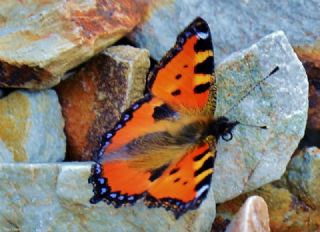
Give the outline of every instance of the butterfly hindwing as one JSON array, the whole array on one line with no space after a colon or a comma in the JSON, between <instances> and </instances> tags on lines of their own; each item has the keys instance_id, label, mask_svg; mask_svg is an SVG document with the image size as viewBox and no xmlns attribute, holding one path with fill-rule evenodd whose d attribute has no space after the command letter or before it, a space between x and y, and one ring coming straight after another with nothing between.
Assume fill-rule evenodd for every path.
<instances>
[{"instance_id":1,"label":"butterfly hindwing","mask_svg":"<svg viewBox=\"0 0 320 232\"><path fill-rule=\"evenodd\" d=\"M202 111L208 102L210 85L211 87L214 83L214 55L211 37L210 30L206 22L202 18L197 18L178 36L175 46L169 51L156 67L154 71L150 74L149 81L149 88L154 96L156 96L179 111Z\"/></svg>"},{"instance_id":2,"label":"butterfly hindwing","mask_svg":"<svg viewBox=\"0 0 320 232\"><path fill-rule=\"evenodd\" d=\"M196 209L201 203L208 193L212 177L215 153L205 142L205 144L197 146L188 152L179 162L171 164L161 176L151 184L146 197L145 202L149 207L160 207L162 206L169 210L173 211L176 217L177 218L190 209Z\"/></svg>"}]
</instances>

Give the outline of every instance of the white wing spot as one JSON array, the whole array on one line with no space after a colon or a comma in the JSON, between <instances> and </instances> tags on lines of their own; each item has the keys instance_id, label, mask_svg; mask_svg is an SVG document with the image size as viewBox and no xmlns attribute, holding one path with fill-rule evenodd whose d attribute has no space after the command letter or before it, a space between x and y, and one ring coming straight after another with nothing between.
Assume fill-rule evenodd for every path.
<instances>
[{"instance_id":1,"label":"white wing spot","mask_svg":"<svg viewBox=\"0 0 320 232\"><path fill-rule=\"evenodd\" d=\"M120 124L118 124L115 129L116 130L118 130L122 128L122 125Z\"/></svg>"},{"instance_id":2,"label":"white wing spot","mask_svg":"<svg viewBox=\"0 0 320 232\"><path fill-rule=\"evenodd\" d=\"M197 198L202 195L202 193L208 189L209 189L209 185L205 185L201 187L199 191L197 191L196 195L196 199Z\"/></svg>"},{"instance_id":3,"label":"white wing spot","mask_svg":"<svg viewBox=\"0 0 320 232\"><path fill-rule=\"evenodd\" d=\"M139 108L139 104L134 104L132 107L133 110L135 110Z\"/></svg>"},{"instance_id":4,"label":"white wing spot","mask_svg":"<svg viewBox=\"0 0 320 232\"><path fill-rule=\"evenodd\" d=\"M117 196L117 194L115 193L111 193L110 196L112 198L116 198Z\"/></svg>"},{"instance_id":5,"label":"white wing spot","mask_svg":"<svg viewBox=\"0 0 320 232\"><path fill-rule=\"evenodd\" d=\"M105 188L101 188L101 194L103 194L107 192L107 189Z\"/></svg>"},{"instance_id":6,"label":"white wing spot","mask_svg":"<svg viewBox=\"0 0 320 232\"><path fill-rule=\"evenodd\" d=\"M112 133L107 133L106 138L109 139L113 136Z\"/></svg>"},{"instance_id":7,"label":"white wing spot","mask_svg":"<svg viewBox=\"0 0 320 232\"><path fill-rule=\"evenodd\" d=\"M130 116L127 114L126 113L123 120L126 121L128 120Z\"/></svg>"},{"instance_id":8,"label":"white wing spot","mask_svg":"<svg viewBox=\"0 0 320 232\"><path fill-rule=\"evenodd\" d=\"M207 39L209 35L208 32L197 32L197 36L202 39Z\"/></svg>"}]
</instances>

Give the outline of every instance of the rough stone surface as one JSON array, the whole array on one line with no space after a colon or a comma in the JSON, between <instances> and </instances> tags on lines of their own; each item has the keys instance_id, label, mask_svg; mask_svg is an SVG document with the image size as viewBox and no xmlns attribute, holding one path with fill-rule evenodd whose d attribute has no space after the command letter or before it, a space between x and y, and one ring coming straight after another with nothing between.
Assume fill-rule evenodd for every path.
<instances>
[{"instance_id":1,"label":"rough stone surface","mask_svg":"<svg viewBox=\"0 0 320 232\"><path fill-rule=\"evenodd\" d=\"M58 98L54 90L47 90L38 92L18 91L13 92L0 100L0 162L53 162L63 160L65 156L66 142L65 136L63 131L64 123L61 112L61 108L58 101Z\"/></svg>"},{"instance_id":2,"label":"rough stone surface","mask_svg":"<svg viewBox=\"0 0 320 232\"><path fill-rule=\"evenodd\" d=\"M28 232L39 231L43 232L48 231L114 231L118 232L135 231L159 231L209 231L211 224L215 215L215 204L212 191L199 209L187 213L177 221L171 213L161 208L155 209L149 209L140 202L131 207L128 207L116 209L103 203L92 205L88 202L92 194L92 188L87 182L91 166L91 163L66 163L57 164L0 164L0 196L1 200L0 209L0 228L4 231L21 231Z\"/></svg>"},{"instance_id":3,"label":"rough stone surface","mask_svg":"<svg viewBox=\"0 0 320 232\"><path fill-rule=\"evenodd\" d=\"M246 200L244 204L229 225L226 230L226 232L240 232L238 231L245 232L270 232L269 221L268 207L266 203L262 197L256 196L251 196Z\"/></svg>"},{"instance_id":4,"label":"rough stone surface","mask_svg":"<svg viewBox=\"0 0 320 232\"><path fill-rule=\"evenodd\" d=\"M100 140L107 130L111 129L120 117L120 113L124 111L132 103L143 96L146 77L150 64L148 51L144 49L139 49L129 46L116 46L107 49L102 53L90 60L77 74L58 85L57 89L60 101L62 105L63 113L66 123L65 130L67 137L68 144L67 151L67 158L70 160L91 160L94 152L99 148Z\"/></svg>"},{"instance_id":5,"label":"rough stone surface","mask_svg":"<svg viewBox=\"0 0 320 232\"><path fill-rule=\"evenodd\" d=\"M215 51L215 59L218 63L229 54L249 46L259 39L268 34L278 30L284 30L289 39L290 43L296 46L313 43L320 35L320 25L319 27L320 16L319 12L320 4L319 0L298 0L284 1L272 0L268 1L250 0L235 1L231 0L222 1L202 0L185 0L175 1L171 0L157 1L153 0L148 19L136 29L134 34L131 36L132 40L140 46L149 50L152 57L159 60L173 44L178 33L190 22L196 17L200 16L207 20L210 26L213 36Z\"/></svg>"},{"instance_id":6,"label":"rough stone surface","mask_svg":"<svg viewBox=\"0 0 320 232\"><path fill-rule=\"evenodd\" d=\"M220 204L217 208L217 216L214 223L212 232L219 232L214 228L225 228L226 226L232 219L243 203L249 196L256 195L262 196L268 205L270 220L270 227L271 231L284 232L319 231L320 227L320 214L319 210L310 207L294 195L290 193L288 189L280 186L277 184L268 184L254 191L240 196L227 202ZM221 232L225 230L218 230Z\"/></svg>"},{"instance_id":7,"label":"rough stone surface","mask_svg":"<svg viewBox=\"0 0 320 232\"><path fill-rule=\"evenodd\" d=\"M303 63L308 76L310 89L309 90L309 108L308 117L307 128L312 131L320 129L320 72L320 39L312 45L295 47L295 51L302 62ZM319 141L319 134L315 140Z\"/></svg>"},{"instance_id":8,"label":"rough stone surface","mask_svg":"<svg viewBox=\"0 0 320 232\"><path fill-rule=\"evenodd\" d=\"M20 1L2 0L0 6L0 87L43 88L51 87L59 82L63 74L68 70L80 64L110 45L129 32L140 22L141 18L144 14L145 4L144 0L129 1L125 0L95 0L91 1L87 0L67 1Z\"/></svg>"},{"instance_id":9,"label":"rough stone surface","mask_svg":"<svg viewBox=\"0 0 320 232\"><path fill-rule=\"evenodd\" d=\"M267 126L267 130L239 124L233 131L233 138L230 142L220 140L217 147L217 156L215 164L216 171L213 178L216 202L223 202L236 196L243 192L257 188L281 177L291 156L298 144L304 133L307 118L308 102L308 81L302 65L295 54L283 32L277 32L267 36L246 50L233 54L216 68L217 82L217 103L216 116L224 115L231 119L246 124L262 126ZM279 71L263 81L259 81L270 73L278 65Z\"/></svg>"},{"instance_id":10,"label":"rough stone surface","mask_svg":"<svg viewBox=\"0 0 320 232\"><path fill-rule=\"evenodd\" d=\"M320 185L320 149L316 147L309 147L311 148L306 148L298 152L292 159L288 165L286 175L290 191L301 199L307 204L312 207L320 210L320 191L319 193Z\"/></svg>"}]
</instances>

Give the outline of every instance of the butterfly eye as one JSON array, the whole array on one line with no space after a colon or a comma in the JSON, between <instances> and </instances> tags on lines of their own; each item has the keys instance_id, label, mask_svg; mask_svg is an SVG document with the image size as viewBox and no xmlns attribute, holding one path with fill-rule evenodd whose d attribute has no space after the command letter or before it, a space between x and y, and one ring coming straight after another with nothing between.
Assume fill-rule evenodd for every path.
<instances>
[{"instance_id":1,"label":"butterfly eye","mask_svg":"<svg viewBox=\"0 0 320 232\"><path fill-rule=\"evenodd\" d=\"M225 141L229 141L232 140L233 136L232 133L228 131L229 132L227 132L222 135L222 139Z\"/></svg>"}]
</instances>

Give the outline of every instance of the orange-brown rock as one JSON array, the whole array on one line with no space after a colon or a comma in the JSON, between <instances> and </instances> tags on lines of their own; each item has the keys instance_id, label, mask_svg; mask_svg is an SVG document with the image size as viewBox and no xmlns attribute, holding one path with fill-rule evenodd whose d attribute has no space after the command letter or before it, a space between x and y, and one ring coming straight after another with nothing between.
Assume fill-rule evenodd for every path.
<instances>
[{"instance_id":1,"label":"orange-brown rock","mask_svg":"<svg viewBox=\"0 0 320 232\"><path fill-rule=\"evenodd\" d=\"M312 45L307 45L303 46L295 47L295 51L302 62L306 70L308 76L309 82L309 106L308 117L307 128L313 130L320 130L320 39Z\"/></svg>"},{"instance_id":2,"label":"orange-brown rock","mask_svg":"<svg viewBox=\"0 0 320 232\"><path fill-rule=\"evenodd\" d=\"M106 0L52 1L18 1L4 0L0 2L0 87L13 87L39 89L53 86L60 82L61 77L70 69L87 60L94 55L102 51L105 47L109 46L129 32L138 24L145 13L145 0Z\"/></svg>"},{"instance_id":3,"label":"orange-brown rock","mask_svg":"<svg viewBox=\"0 0 320 232\"><path fill-rule=\"evenodd\" d=\"M216 218L213 228L219 228L218 222L221 225L226 222L230 221L239 209L248 196L258 195L264 198L268 206L270 219L270 227L271 231L284 232L316 231L320 230L320 211L309 207L302 201L292 194L286 188L271 184L268 184L261 188L247 194L244 194L230 201L220 204L217 208L217 215L218 221Z\"/></svg>"},{"instance_id":4,"label":"orange-brown rock","mask_svg":"<svg viewBox=\"0 0 320 232\"><path fill-rule=\"evenodd\" d=\"M90 60L77 74L58 85L57 90L62 107L65 120L65 130L67 137L67 159L72 160L91 160L93 154L99 147L100 140L102 136L107 130L111 129L120 117L120 113L126 109L132 102L143 96L147 72L150 64L149 59L149 54L147 50L134 48L129 46L115 46L108 49Z\"/></svg>"}]
</instances>

